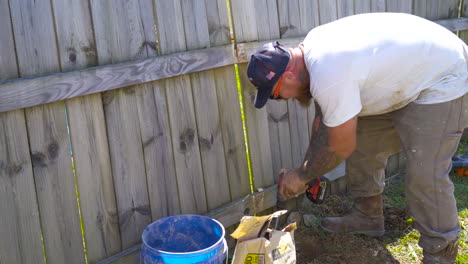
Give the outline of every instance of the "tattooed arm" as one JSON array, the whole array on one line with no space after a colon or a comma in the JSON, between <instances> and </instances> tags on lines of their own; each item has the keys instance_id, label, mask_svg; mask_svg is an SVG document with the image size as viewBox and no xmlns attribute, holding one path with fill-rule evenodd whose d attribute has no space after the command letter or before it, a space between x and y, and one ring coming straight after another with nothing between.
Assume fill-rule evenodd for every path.
<instances>
[{"instance_id":1,"label":"tattooed arm","mask_svg":"<svg viewBox=\"0 0 468 264\"><path fill-rule=\"evenodd\" d=\"M357 118L355 117L336 127L326 127L322 121L322 112L316 103L316 115L313 126L313 134L301 170L301 177L305 180L311 180L321 176L338 166L343 160L347 159L354 150L356 145L356 132Z\"/></svg>"},{"instance_id":2,"label":"tattooed arm","mask_svg":"<svg viewBox=\"0 0 468 264\"><path fill-rule=\"evenodd\" d=\"M354 151L356 144L356 136L357 118L355 117L336 127L326 127L322 121L322 112L316 103L316 116L313 125L313 131L311 140L302 166L297 169L284 169L280 171L280 177L283 177L279 191L282 197L286 199L294 197L305 190L307 183L316 178L319 177L333 169L349 156Z\"/></svg>"}]
</instances>

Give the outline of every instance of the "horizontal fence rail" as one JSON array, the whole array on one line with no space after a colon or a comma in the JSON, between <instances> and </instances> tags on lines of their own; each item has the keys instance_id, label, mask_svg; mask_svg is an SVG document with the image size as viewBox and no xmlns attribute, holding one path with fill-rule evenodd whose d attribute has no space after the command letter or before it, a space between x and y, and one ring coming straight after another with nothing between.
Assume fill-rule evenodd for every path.
<instances>
[{"instance_id":1,"label":"horizontal fence rail","mask_svg":"<svg viewBox=\"0 0 468 264\"><path fill-rule=\"evenodd\" d=\"M29 78L21 78L0 82L0 112L9 111L76 97L106 91L138 84L221 67L238 63L247 62L250 54L261 45L270 41L240 43L189 51L139 60L113 64L73 71ZM434 21L452 31L468 30L468 18L460 18ZM287 47L293 47L298 45L305 37L280 39L280 43Z\"/></svg>"}]
</instances>

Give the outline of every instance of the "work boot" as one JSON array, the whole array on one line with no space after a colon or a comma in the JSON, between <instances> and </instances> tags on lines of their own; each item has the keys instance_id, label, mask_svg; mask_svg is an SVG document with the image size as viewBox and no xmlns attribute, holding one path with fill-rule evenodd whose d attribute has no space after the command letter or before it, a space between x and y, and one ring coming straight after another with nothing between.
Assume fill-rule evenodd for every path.
<instances>
[{"instance_id":1,"label":"work boot","mask_svg":"<svg viewBox=\"0 0 468 264\"><path fill-rule=\"evenodd\" d=\"M342 217L329 217L322 219L321 224L322 229L331 233L348 234L364 234L372 237L381 236L385 233L384 225L383 206L382 195L378 195L369 197L362 197L356 198L354 207L351 213Z\"/></svg>"},{"instance_id":2,"label":"work boot","mask_svg":"<svg viewBox=\"0 0 468 264\"><path fill-rule=\"evenodd\" d=\"M455 263L458 251L458 239L457 239L450 243L449 243L447 247L442 250L435 253L431 253L425 250L423 250L423 264L450 264Z\"/></svg>"}]
</instances>

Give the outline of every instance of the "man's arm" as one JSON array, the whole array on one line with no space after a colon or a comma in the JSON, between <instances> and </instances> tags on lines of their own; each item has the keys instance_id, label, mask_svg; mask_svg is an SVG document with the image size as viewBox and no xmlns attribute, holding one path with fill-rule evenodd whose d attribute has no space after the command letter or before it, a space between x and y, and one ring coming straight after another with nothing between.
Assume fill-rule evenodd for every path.
<instances>
[{"instance_id":1,"label":"man's arm","mask_svg":"<svg viewBox=\"0 0 468 264\"><path fill-rule=\"evenodd\" d=\"M342 124L335 127L326 127L322 120L322 113L317 103L316 105L316 116L314 120L312 137L304 160L303 165L300 169L301 173L300 174L301 179L309 181L323 175L336 167L344 160L348 158L355 149L356 145L356 137L357 117L354 117Z\"/></svg>"},{"instance_id":2,"label":"man's arm","mask_svg":"<svg viewBox=\"0 0 468 264\"><path fill-rule=\"evenodd\" d=\"M282 169L279 175L282 179L278 191L283 199L293 198L305 190L308 182L330 171L351 155L356 146L356 136L357 118L355 117L336 127L326 127L322 121L322 114L320 109L316 104L316 115L313 126L313 133L303 164L300 168Z\"/></svg>"}]
</instances>

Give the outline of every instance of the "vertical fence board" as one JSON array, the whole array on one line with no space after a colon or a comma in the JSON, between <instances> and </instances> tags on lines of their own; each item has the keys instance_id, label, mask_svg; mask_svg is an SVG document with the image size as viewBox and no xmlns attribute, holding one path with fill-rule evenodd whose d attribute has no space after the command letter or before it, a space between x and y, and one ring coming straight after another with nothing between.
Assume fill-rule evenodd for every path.
<instances>
[{"instance_id":1,"label":"vertical fence board","mask_svg":"<svg viewBox=\"0 0 468 264\"><path fill-rule=\"evenodd\" d=\"M40 220L39 218L37 201L29 149L29 145L24 114L24 110L16 110L0 114L0 213L0 238L0 263L22 263L26 264L43 263ZM0 0L0 46L0 80L4 80L17 77L17 67L13 35L9 9L7 0Z\"/></svg>"},{"instance_id":2,"label":"vertical fence board","mask_svg":"<svg viewBox=\"0 0 468 264\"><path fill-rule=\"evenodd\" d=\"M308 128L313 123L309 123L307 114L307 109L302 107L298 102L294 100L290 100L288 103L289 121L291 135L292 155L292 160L293 162L292 167L300 167L304 159L309 143L309 133Z\"/></svg>"},{"instance_id":3,"label":"vertical fence board","mask_svg":"<svg viewBox=\"0 0 468 264\"><path fill-rule=\"evenodd\" d=\"M105 114L109 141L113 176L115 187L122 244L122 248L127 248L137 243L140 239L141 233L151 220L145 168L145 159L141 135L140 120L137 95L148 87L144 84L104 93L103 97ZM144 17L140 9L140 2L116 2L92 1L92 9L99 65L119 61L143 57L147 54L144 49L145 37L145 31L143 21L140 16ZM147 100L154 100L148 96ZM151 9L145 11L151 13Z\"/></svg>"},{"instance_id":4,"label":"vertical fence board","mask_svg":"<svg viewBox=\"0 0 468 264\"><path fill-rule=\"evenodd\" d=\"M232 200L238 199L250 193L250 182L249 178L246 153L240 108L239 98L237 88L236 74L233 66L228 66L214 70L218 105L220 113L220 120L226 160L230 191ZM231 37L229 23L229 17L227 3L225 0L205 0L205 4L211 46L223 45L231 43Z\"/></svg>"},{"instance_id":5,"label":"vertical fence board","mask_svg":"<svg viewBox=\"0 0 468 264\"><path fill-rule=\"evenodd\" d=\"M333 21L337 19L338 18L337 13L337 5L336 1L323 0L319 0L319 8L320 20L320 24L325 24Z\"/></svg>"},{"instance_id":6,"label":"vertical fence board","mask_svg":"<svg viewBox=\"0 0 468 264\"><path fill-rule=\"evenodd\" d=\"M283 38L290 38L300 36L301 23L299 13L299 4L298 0L278 0L278 8L280 28L280 36Z\"/></svg>"},{"instance_id":7,"label":"vertical fence board","mask_svg":"<svg viewBox=\"0 0 468 264\"><path fill-rule=\"evenodd\" d=\"M386 0L371 0L371 12L385 12L386 10Z\"/></svg>"},{"instance_id":8,"label":"vertical fence board","mask_svg":"<svg viewBox=\"0 0 468 264\"><path fill-rule=\"evenodd\" d=\"M207 204L200 153L198 136L195 118L193 96L189 76L181 76L165 80L165 85L169 109L170 123L176 168L177 179L181 208L181 213L203 213L207 211ZM159 42L161 46L161 53L166 54L186 50L185 32L182 18L182 9L180 0L174 1L170 1L156 0L156 14L159 33Z\"/></svg>"},{"instance_id":9,"label":"vertical fence board","mask_svg":"<svg viewBox=\"0 0 468 264\"><path fill-rule=\"evenodd\" d=\"M32 155L33 169L35 180L45 244L47 263L82 263L84 259L84 254L77 207L66 120L63 101L26 109L27 124L30 140L30 150ZM52 18L52 8L50 2L22 1L11 1L10 5L20 73L22 77L43 73L59 71L57 49Z\"/></svg>"},{"instance_id":10,"label":"vertical fence board","mask_svg":"<svg viewBox=\"0 0 468 264\"><path fill-rule=\"evenodd\" d=\"M88 261L92 263L121 251L121 242L117 215L117 211L106 130L102 102L100 94L88 95L67 100L67 110L69 117L70 134L76 175L78 184L87 252ZM64 71L94 66L97 64L96 50L88 1L54 1L54 16L57 29L58 46L60 55L60 63ZM75 17L71 21L70 17Z\"/></svg>"},{"instance_id":11,"label":"vertical fence board","mask_svg":"<svg viewBox=\"0 0 468 264\"><path fill-rule=\"evenodd\" d=\"M412 7L413 1L407 0L386 0L386 11L389 12L408 13L412 13Z\"/></svg>"},{"instance_id":12,"label":"vertical fence board","mask_svg":"<svg viewBox=\"0 0 468 264\"><path fill-rule=\"evenodd\" d=\"M468 17L468 1L464 0L463 3L463 5L461 9L461 17ZM459 32L460 36L461 39L465 41L464 42L468 44L468 30L464 30Z\"/></svg>"},{"instance_id":13,"label":"vertical fence board","mask_svg":"<svg viewBox=\"0 0 468 264\"><path fill-rule=\"evenodd\" d=\"M157 81L144 85L136 91L145 161L152 220L154 221L161 218L172 215L180 214L180 206L175 169L175 164L172 144L171 139L171 130L169 124L169 116L166 98L166 92L164 88L164 81ZM142 21L146 39L145 46L145 50L149 56L157 55L157 39L155 28L154 8L151 0L140 1L140 9L143 17Z\"/></svg>"},{"instance_id":14,"label":"vertical fence board","mask_svg":"<svg viewBox=\"0 0 468 264\"><path fill-rule=\"evenodd\" d=\"M216 90L214 70L208 70L203 72L190 74L191 84L194 96L193 98L194 102L201 156L206 193L208 210L214 209L230 201L230 194L222 134ZM213 5L204 1L182 0L182 8L187 48L190 49L202 48L211 46L210 41L206 5Z\"/></svg>"},{"instance_id":15,"label":"vertical fence board","mask_svg":"<svg viewBox=\"0 0 468 264\"><path fill-rule=\"evenodd\" d=\"M289 122L288 103L285 101L269 101L266 106L268 114L268 126L270 137L270 144L273 172L276 176L281 168L290 168L293 166L290 127Z\"/></svg>"},{"instance_id":16,"label":"vertical fence board","mask_svg":"<svg viewBox=\"0 0 468 264\"><path fill-rule=\"evenodd\" d=\"M39 263L43 263L40 223L39 217L31 163L28 148L28 141L23 109L0 114L0 158L0 210L2 213L0 215L0 263L22 263L26 264ZM3 55L5 50L0 47L0 54Z\"/></svg>"},{"instance_id":17,"label":"vertical fence board","mask_svg":"<svg viewBox=\"0 0 468 264\"><path fill-rule=\"evenodd\" d=\"M355 0L355 5L354 14L367 13L373 11L372 8L372 2L369 0ZM382 8L381 4L379 7Z\"/></svg>"},{"instance_id":18,"label":"vertical fence board","mask_svg":"<svg viewBox=\"0 0 468 264\"><path fill-rule=\"evenodd\" d=\"M355 9L358 10L361 6L361 4L362 0L337 0L337 17L340 18L341 18L355 14L354 13Z\"/></svg>"},{"instance_id":19,"label":"vertical fence board","mask_svg":"<svg viewBox=\"0 0 468 264\"><path fill-rule=\"evenodd\" d=\"M287 167L288 168L292 167L291 139L289 121L289 115L286 101L277 102L275 101L269 101L265 106L268 118L268 130L270 138L269 144L270 144L272 171L276 181L276 176L281 168ZM258 17L258 24L263 26L266 17L275 16L275 20L269 24L280 26L276 28L270 28L273 30L259 30L259 39L277 39L281 36L293 37L298 35L301 27L300 17L291 15L295 13L296 15L299 11L299 4L297 0L292 1L279 1L278 6L270 1L268 10ZM270 38L263 34L261 34L266 31L270 32ZM261 6L257 4L255 9L262 10ZM257 187L264 187L257 184Z\"/></svg>"},{"instance_id":20,"label":"vertical fence board","mask_svg":"<svg viewBox=\"0 0 468 264\"><path fill-rule=\"evenodd\" d=\"M272 164L270 144L270 132L268 126L267 112L266 107L262 109L256 109L253 105L253 100L255 96L256 90L247 78L246 71L246 64L240 64L238 68L242 87L242 95L247 128L247 133L255 188L269 186L275 182L276 176L272 168ZM261 25L256 21L264 21L276 15L271 13L275 8L257 8L253 0L242 0L240 1L231 1L235 38L238 43L256 40L264 40L259 38L260 35L265 36L269 35L270 37L279 38L279 34L278 30L279 26L278 21L272 21L272 23L265 25ZM271 34L257 33L261 31L267 31ZM269 4L276 5L276 2L270 0Z\"/></svg>"},{"instance_id":21,"label":"vertical fence board","mask_svg":"<svg viewBox=\"0 0 468 264\"><path fill-rule=\"evenodd\" d=\"M224 148L226 159L229 178L229 183L231 196L231 200L236 200L250 193L250 179L249 179L245 144L240 110L238 98L236 76L233 66L227 66L220 69L215 70L217 92L218 98L218 103L220 111L221 127L223 136Z\"/></svg>"},{"instance_id":22,"label":"vertical fence board","mask_svg":"<svg viewBox=\"0 0 468 264\"><path fill-rule=\"evenodd\" d=\"M29 146L23 109L0 114L0 160L0 211L5 213L0 214L0 259L0 263L43 263L40 220L38 213L38 208L31 161L29 154ZM8 1L2 0L0 4L0 46L0 80L17 77L17 67Z\"/></svg>"},{"instance_id":23,"label":"vertical fence board","mask_svg":"<svg viewBox=\"0 0 468 264\"><path fill-rule=\"evenodd\" d=\"M171 139L171 132L169 124L169 117L166 99L166 92L164 88L164 81L156 81L151 84L153 88L152 93L143 94L141 96L153 97L153 101L147 100L143 103L139 104L141 116L146 118L146 122L141 121L142 127L142 139L144 143L145 155L145 160L148 182L148 187L151 207L152 221L171 215L180 214L180 206L177 185L175 169L174 157Z\"/></svg>"},{"instance_id":24,"label":"vertical fence board","mask_svg":"<svg viewBox=\"0 0 468 264\"><path fill-rule=\"evenodd\" d=\"M280 138L281 142L280 143L273 141L271 142L272 146L275 144L286 144L290 145L291 163L289 164L284 163L279 165L283 167L299 167L306 152L309 140L309 132L308 128L310 124L308 116L309 109L303 107L295 100L289 100L287 103L287 119L288 123L286 124L289 129L289 138L286 140ZM295 33L290 36L305 36L311 29L319 24L319 10L318 1L310 1L298 0L296 5L296 1L286 1L288 5L286 8L279 8L280 17L282 13L289 12L288 17L296 19L291 19L286 23L280 21L280 28L288 28L295 29ZM289 154L281 148L281 155Z\"/></svg>"}]
</instances>

